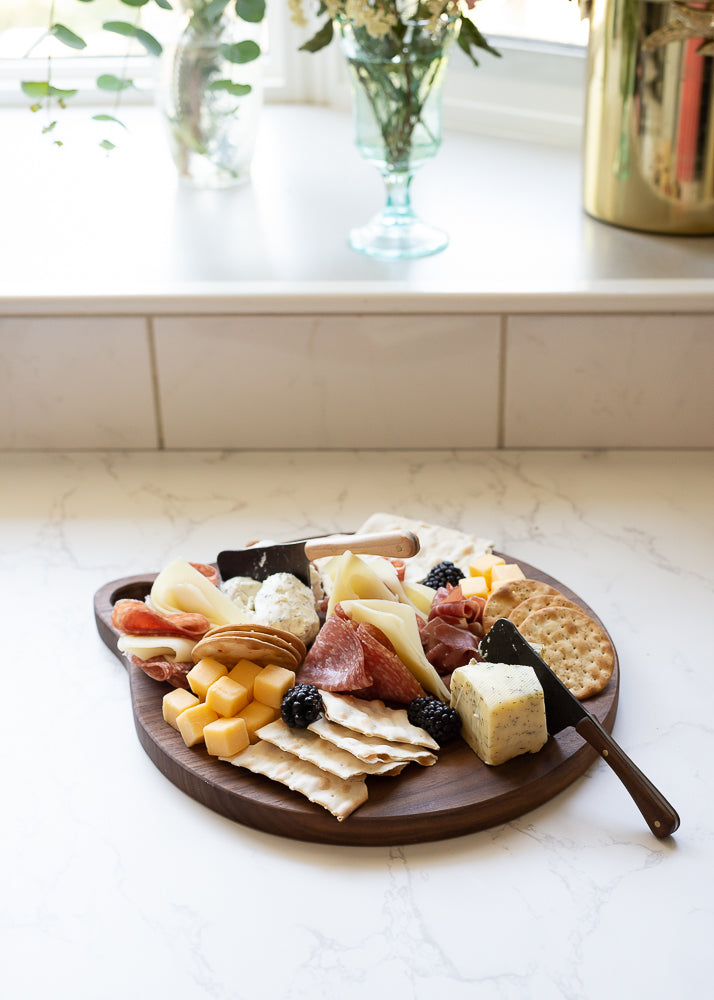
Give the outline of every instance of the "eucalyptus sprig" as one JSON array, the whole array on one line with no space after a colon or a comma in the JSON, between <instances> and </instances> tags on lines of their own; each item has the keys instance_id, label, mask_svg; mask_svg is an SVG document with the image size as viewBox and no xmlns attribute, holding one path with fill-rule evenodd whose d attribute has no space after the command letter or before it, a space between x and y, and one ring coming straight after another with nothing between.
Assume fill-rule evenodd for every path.
<instances>
[{"instance_id":1,"label":"eucalyptus sprig","mask_svg":"<svg viewBox=\"0 0 714 1000\"><path fill-rule=\"evenodd\" d=\"M37 112L44 108L48 114L48 121L42 133L54 132L58 120L54 115L55 109L65 109L68 101L77 94L77 89L63 89L55 87L52 82L52 57L48 54L45 80L21 81L22 92L34 101L30 110ZM126 37L130 41L124 56L125 63L131 51L132 42L137 42L149 55L158 56L162 51L162 46L155 36L141 26L141 8L149 4L152 0L118 0L124 5L136 10L134 21L116 20L103 22L102 28L108 32ZM120 76L108 73L99 76L95 83L100 90L115 95L113 113L94 114L93 120L104 123L113 123L126 128L117 116L121 94L135 85L124 73ZM81 36L65 25L55 21L55 0L50 0L48 28L36 41L28 52L28 56L45 38L54 37L62 44L76 50L87 49L87 43ZM173 8L169 0L153 0L158 7L171 12ZM106 150L115 149L115 143L103 138L99 145ZM55 145L62 146L61 140L53 139ZM95 0L76 0L82 3L91 3Z\"/></svg>"}]
</instances>

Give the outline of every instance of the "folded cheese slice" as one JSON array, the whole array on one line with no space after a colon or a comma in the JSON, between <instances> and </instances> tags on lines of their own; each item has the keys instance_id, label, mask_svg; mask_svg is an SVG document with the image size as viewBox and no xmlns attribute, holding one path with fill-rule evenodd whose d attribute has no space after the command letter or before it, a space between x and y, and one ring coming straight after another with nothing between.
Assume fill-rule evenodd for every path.
<instances>
[{"instance_id":1,"label":"folded cheese slice","mask_svg":"<svg viewBox=\"0 0 714 1000\"><path fill-rule=\"evenodd\" d=\"M183 663L193 663L192 652L196 641L185 638L170 636L145 636L121 635L117 642L117 649L128 656L135 656L141 660L146 661L156 658L163 658L170 662Z\"/></svg>"},{"instance_id":2,"label":"folded cheese slice","mask_svg":"<svg viewBox=\"0 0 714 1000\"><path fill-rule=\"evenodd\" d=\"M205 615L213 626L233 624L243 624L251 621L251 616L235 604L230 598L186 561L179 557L162 570L153 583L149 598L150 605L158 612L165 615L176 613L199 613Z\"/></svg>"}]
</instances>

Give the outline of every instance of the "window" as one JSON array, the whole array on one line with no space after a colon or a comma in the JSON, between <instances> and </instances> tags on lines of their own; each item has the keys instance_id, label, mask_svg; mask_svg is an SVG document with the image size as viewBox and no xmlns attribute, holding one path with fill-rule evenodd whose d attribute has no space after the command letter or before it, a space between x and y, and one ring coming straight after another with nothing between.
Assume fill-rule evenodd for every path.
<instances>
[{"instance_id":1,"label":"window","mask_svg":"<svg viewBox=\"0 0 714 1000\"><path fill-rule=\"evenodd\" d=\"M478 70L457 50L446 82L445 121L448 126L489 133L570 141L577 132L582 115L584 72L583 60L589 23L580 19L577 0L478 0L476 20L481 30L502 55L499 60L484 52ZM87 40L87 49L75 50L52 38L41 38L49 23L51 0L6 0L0 4L0 98L6 103L23 104L20 80L46 80L48 55L52 57L53 81L55 85L80 89L75 101L106 102L107 95L97 91L94 81L102 72L125 72L138 82L137 89L123 96L122 102L151 101L156 75L155 66L136 43L100 29L107 19L132 20L135 11L118 0L54 0L54 20L67 25ZM336 44L314 56L297 50L308 34L290 23L287 0L268 4L269 51L266 60L266 99L282 101L302 101L349 106L349 92L343 64ZM154 2L138 8L143 25L164 43L174 34L179 16L178 3L174 0L175 12L162 11Z\"/></svg>"}]
</instances>

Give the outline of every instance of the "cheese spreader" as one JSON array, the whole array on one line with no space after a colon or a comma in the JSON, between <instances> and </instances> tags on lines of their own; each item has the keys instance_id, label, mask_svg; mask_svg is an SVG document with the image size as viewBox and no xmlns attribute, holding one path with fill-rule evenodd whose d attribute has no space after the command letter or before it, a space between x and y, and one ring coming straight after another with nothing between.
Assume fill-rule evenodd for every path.
<instances>
[{"instance_id":1,"label":"cheese spreader","mask_svg":"<svg viewBox=\"0 0 714 1000\"><path fill-rule=\"evenodd\" d=\"M358 535L344 534L266 545L258 544L241 549L221 551L217 558L218 569L224 581L236 576L247 577L261 581L276 573L288 573L297 577L306 585L310 586L310 562L315 559L344 553L348 550L355 554L375 554L398 559L406 559L418 553L420 544L416 535L408 531L382 533L367 533Z\"/></svg>"},{"instance_id":2,"label":"cheese spreader","mask_svg":"<svg viewBox=\"0 0 714 1000\"><path fill-rule=\"evenodd\" d=\"M544 691L547 730L552 735L572 726L597 752L618 776L636 804L654 835L659 838L668 837L676 831L680 822L678 814L660 792L630 759L597 720L569 690L520 633L512 621L504 618L495 622L480 643L479 652L487 662L532 666Z\"/></svg>"}]
</instances>

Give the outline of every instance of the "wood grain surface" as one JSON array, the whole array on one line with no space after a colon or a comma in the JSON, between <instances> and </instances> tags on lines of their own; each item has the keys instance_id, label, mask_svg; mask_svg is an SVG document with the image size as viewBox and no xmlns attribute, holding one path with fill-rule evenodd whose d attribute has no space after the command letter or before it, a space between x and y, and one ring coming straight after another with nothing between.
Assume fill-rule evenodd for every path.
<instances>
[{"instance_id":1,"label":"wood grain surface","mask_svg":"<svg viewBox=\"0 0 714 1000\"><path fill-rule=\"evenodd\" d=\"M171 686L151 679L116 650L117 633L111 625L111 608L119 598L145 598L157 573L111 581L97 591L94 602L96 626L103 641L128 669L135 726L142 746L160 771L185 793L216 812L246 826L293 839L332 844L378 846L407 844L445 839L481 830L514 819L553 798L587 770L598 755L572 728L550 737L544 748L536 754L521 756L495 768L484 765L461 739L440 751L438 763L431 767L409 766L397 777L368 777L369 800L341 823L320 806L266 778L243 771L208 755L204 747L186 748L179 733L162 720L162 698ZM584 704L609 733L613 729L619 693L619 665L616 652L614 673L605 690ZM518 562L527 577L550 583L604 626L595 613L571 589L536 568L505 554L506 562Z\"/></svg>"}]
</instances>

